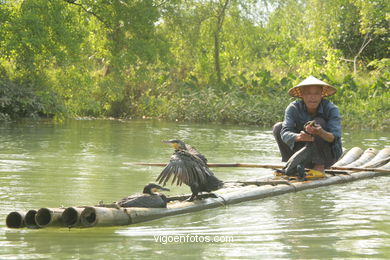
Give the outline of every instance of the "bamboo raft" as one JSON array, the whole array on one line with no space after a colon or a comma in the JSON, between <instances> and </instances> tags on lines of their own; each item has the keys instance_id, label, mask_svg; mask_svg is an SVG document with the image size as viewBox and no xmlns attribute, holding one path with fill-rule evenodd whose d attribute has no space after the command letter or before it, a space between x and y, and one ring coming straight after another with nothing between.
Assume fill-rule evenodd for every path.
<instances>
[{"instance_id":1,"label":"bamboo raft","mask_svg":"<svg viewBox=\"0 0 390 260\"><path fill-rule=\"evenodd\" d=\"M334 164L331 168L330 174L325 178L300 182L272 179L263 179L252 181L225 182L225 186L221 189L209 194L203 194L203 199L191 202L185 201L190 195L186 195L173 197L168 197L169 202L166 208L123 208L111 207L106 205L59 208L42 208L37 210L33 209L26 212L15 211L8 214L6 218L6 225L10 228L20 228L24 227L31 228L58 227L84 227L129 225L175 215L193 212L253 200L270 197L292 192L296 192L308 189L343 183L385 175L390 173L390 148L385 148L379 151L373 148L369 148L364 151L361 148L355 147L345 153L339 161ZM341 174L335 174L339 170Z\"/></svg>"}]
</instances>

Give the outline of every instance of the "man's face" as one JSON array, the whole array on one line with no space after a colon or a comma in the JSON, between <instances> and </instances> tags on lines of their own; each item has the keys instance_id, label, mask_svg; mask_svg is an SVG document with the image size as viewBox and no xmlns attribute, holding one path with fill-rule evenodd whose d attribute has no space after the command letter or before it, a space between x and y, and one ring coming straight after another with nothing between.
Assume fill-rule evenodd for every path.
<instances>
[{"instance_id":1,"label":"man's face","mask_svg":"<svg viewBox=\"0 0 390 260\"><path fill-rule=\"evenodd\" d=\"M322 87L320 86L304 86L302 90L302 98L308 110L316 110L318 107L321 101L322 97Z\"/></svg>"}]
</instances>

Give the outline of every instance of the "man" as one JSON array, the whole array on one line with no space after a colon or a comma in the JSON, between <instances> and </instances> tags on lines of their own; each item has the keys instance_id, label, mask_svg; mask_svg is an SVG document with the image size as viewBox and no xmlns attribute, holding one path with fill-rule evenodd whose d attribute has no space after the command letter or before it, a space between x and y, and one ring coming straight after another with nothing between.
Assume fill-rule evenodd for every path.
<instances>
[{"instance_id":1,"label":"man","mask_svg":"<svg viewBox=\"0 0 390 260\"><path fill-rule=\"evenodd\" d=\"M336 89L332 86L310 75L309 77L296 86L287 91L291 96L301 98L289 104L285 111L284 121L274 125L273 132L275 138L282 156L282 161L286 162L293 154L304 146L306 142L314 142L315 146L314 152L311 156L311 161L306 167L323 172L337 161L341 155L342 151L341 134L341 122L339 110L333 103L323 98L330 96L336 93ZM310 120L317 121L315 126L310 125L304 126Z\"/></svg>"}]
</instances>

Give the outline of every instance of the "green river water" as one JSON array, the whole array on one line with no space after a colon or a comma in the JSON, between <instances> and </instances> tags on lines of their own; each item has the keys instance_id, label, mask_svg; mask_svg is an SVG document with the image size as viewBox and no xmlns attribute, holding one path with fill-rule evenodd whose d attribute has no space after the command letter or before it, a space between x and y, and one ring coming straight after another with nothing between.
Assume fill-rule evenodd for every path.
<instances>
[{"instance_id":1,"label":"green river water","mask_svg":"<svg viewBox=\"0 0 390 260\"><path fill-rule=\"evenodd\" d=\"M64 206L93 205L102 200L107 203L112 202L130 194L141 192L144 185L153 181L161 171L160 167L128 166L125 162L168 162L172 150L160 141L167 139L179 138L193 145L213 162L280 163L278 150L270 130L251 126L240 126L209 124L188 124L147 120L129 121L107 120L73 120L60 124L43 121L34 121L0 124L0 259L165 259L174 257L178 259L347 259L390 259L390 176L386 176L288 194L187 214L174 216L129 226L84 228L8 229L5 224L6 215L12 211ZM345 148L358 146L364 149L390 147L390 132L350 131L344 130L343 143ZM245 180L271 176L271 169L213 168L215 173L221 180ZM189 193L189 187L170 187L172 194ZM174 236L186 239L174 242Z\"/></svg>"}]
</instances>

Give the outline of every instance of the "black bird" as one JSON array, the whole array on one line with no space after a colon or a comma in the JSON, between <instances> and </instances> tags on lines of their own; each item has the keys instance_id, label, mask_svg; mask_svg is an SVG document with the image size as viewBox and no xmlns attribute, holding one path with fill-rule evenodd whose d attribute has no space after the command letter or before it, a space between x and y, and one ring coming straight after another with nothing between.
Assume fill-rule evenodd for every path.
<instances>
[{"instance_id":1,"label":"black bird","mask_svg":"<svg viewBox=\"0 0 390 260\"><path fill-rule=\"evenodd\" d=\"M169 191L169 189L158 186L160 185L150 183L144 187L143 194L141 195L137 195L139 194L129 196L122 199L116 203L118 206L123 207L133 207L154 208L166 208L167 203L167 199L165 195L161 194L157 194L154 192L161 191Z\"/></svg>"},{"instance_id":2,"label":"black bird","mask_svg":"<svg viewBox=\"0 0 390 260\"><path fill-rule=\"evenodd\" d=\"M183 183L191 187L192 194L188 201L193 201L194 199L198 199L198 192L210 192L218 189L223 186L223 182L214 176L214 173L207 167L207 159L194 148L180 140L176 140L163 141L172 146L175 150L168 165L163 170L157 178L156 181L164 186L169 180L173 176L172 184L180 185Z\"/></svg>"},{"instance_id":3,"label":"black bird","mask_svg":"<svg viewBox=\"0 0 390 260\"><path fill-rule=\"evenodd\" d=\"M282 173L288 176L297 176L302 179L303 177L304 179L306 174L305 171L305 165L309 163L311 160L312 155L315 149L314 142L306 142L305 146L293 154L287 162L284 168L281 170L276 169L277 172ZM316 126L316 125L315 121L309 121L305 124L304 128L308 125ZM307 133L305 130L304 131Z\"/></svg>"}]
</instances>

